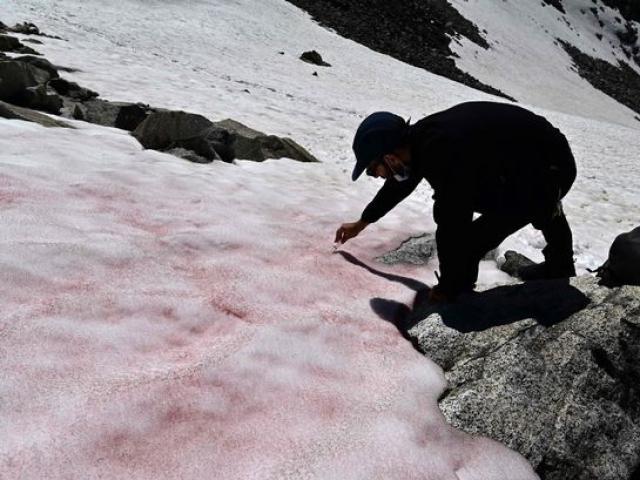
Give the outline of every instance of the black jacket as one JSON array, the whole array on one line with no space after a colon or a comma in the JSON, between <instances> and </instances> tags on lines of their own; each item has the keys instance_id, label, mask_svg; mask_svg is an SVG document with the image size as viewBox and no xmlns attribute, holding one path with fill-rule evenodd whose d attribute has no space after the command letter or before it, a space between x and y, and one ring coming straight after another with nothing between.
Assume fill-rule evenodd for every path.
<instances>
[{"instance_id":1,"label":"black jacket","mask_svg":"<svg viewBox=\"0 0 640 480\"><path fill-rule=\"evenodd\" d=\"M456 277L461 275L469 261L460 253L465 251L465 243L473 240L468 235L474 212L531 219L546 214L569 189L575 178L575 163L565 137L544 118L517 106L490 102L469 102L426 117L410 127L409 142L411 153L411 177L403 183L389 178L365 210L360 218L367 223L376 222L413 191L424 177L434 190L434 219L437 224L436 236L441 274L441 286L450 291L456 291Z\"/></svg>"}]
</instances>

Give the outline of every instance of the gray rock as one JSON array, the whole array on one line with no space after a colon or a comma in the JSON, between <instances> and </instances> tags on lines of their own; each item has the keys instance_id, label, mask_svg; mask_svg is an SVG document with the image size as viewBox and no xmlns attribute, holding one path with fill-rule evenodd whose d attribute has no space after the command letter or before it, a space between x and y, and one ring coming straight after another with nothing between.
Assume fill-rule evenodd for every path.
<instances>
[{"instance_id":1,"label":"gray rock","mask_svg":"<svg viewBox=\"0 0 640 480\"><path fill-rule=\"evenodd\" d=\"M34 109L58 115L63 105L63 101L60 95L49 93L45 85L38 85L38 86L27 88L25 92L22 95L22 100L18 104Z\"/></svg>"},{"instance_id":2,"label":"gray rock","mask_svg":"<svg viewBox=\"0 0 640 480\"><path fill-rule=\"evenodd\" d=\"M303 53L300 57L300 59L307 63L313 64L319 66L330 67L331 65L323 60L321 55L317 51L313 50L311 51L307 51Z\"/></svg>"},{"instance_id":3,"label":"gray rock","mask_svg":"<svg viewBox=\"0 0 640 480\"><path fill-rule=\"evenodd\" d=\"M2 61L0 64L0 99L14 103L13 100L20 96L25 92L27 88L34 87L39 84L37 77L39 77L38 69L22 62L8 61Z\"/></svg>"},{"instance_id":4,"label":"gray rock","mask_svg":"<svg viewBox=\"0 0 640 480\"><path fill-rule=\"evenodd\" d=\"M392 264L403 263L417 265L424 265L433 259L437 257L437 247L434 233L427 233L417 236L411 237L403 242L399 247L375 259L383 263ZM484 260L496 260L496 250L492 250L485 255Z\"/></svg>"},{"instance_id":5,"label":"gray rock","mask_svg":"<svg viewBox=\"0 0 640 480\"><path fill-rule=\"evenodd\" d=\"M83 102L99 96L97 92L81 87L76 83L60 78L53 78L48 85L61 95L68 97L76 101Z\"/></svg>"},{"instance_id":6,"label":"gray rock","mask_svg":"<svg viewBox=\"0 0 640 480\"><path fill-rule=\"evenodd\" d=\"M522 268L536 264L534 262L525 256L513 251L505 251L505 261L500 265L500 269L506 273L514 277L519 277L519 273Z\"/></svg>"},{"instance_id":7,"label":"gray rock","mask_svg":"<svg viewBox=\"0 0 640 480\"><path fill-rule=\"evenodd\" d=\"M9 27L5 24L2 22L0 22L0 34L1 34L5 33L9 31Z\"/></svg>"},{"instance_id":8,"label":"gray rock","mask_svg":"<svg viewBox=\"0 0 640 480\"><path fill-rule=\"evenodd\" d=\"M15 119L37 123L45 127L51 128L52 127L73 128L72 126L66 123L29 109L16 106L0 101L0 117L11 119Z\"/></svg>"},{"instance_id":9,"label":"gray rock","mask_svg":"<svg viewBox=\"0 0 640 480\"><path fill-rule=\"evenodd\" d=\"M250 128L239 122L229 119L213 123L215 126L224 130L229 134L232 148L236 158L257 161L263 161L270 158L289 158L297 161L306 162L318 162L318 160L305 149L290 138L267 135L259 131Z\"/></svg>"},{"instance_id":10,"label":"gray rock","mask_svg":"<svg viewBox=\"0 0 640 480\"><path fill-rule=\"evenodd\" d=\"M24 62L29 64L39 69L48 72L48 79L57 79L59 75L57 67L50 62L44 58L30 55L26 55L24 56L16 57L11 60L15 61Z\"/></svg>"},{"instance_id":11,"label":"gray rock","mask_svg":"<svg viewBox=\"0 0 640 480\"><path fill-rule=\"evenodd\" d=\"M0 34L0 51L26 54L31 55L39 55L39 53L33 49L29 47L22 44L17 38L5 35Z\"/></svg>"},{"instance_id":12,"label":"gray rock","mask_svg":"<svg viewBox=\"0 0 640 480\"><path fill-rule=\"evenodd\" d=\"M151 114L134 130L133 136L146 148L164 151L176 148L184 148L192 151L197 155L212 161L220 158L228 162L232 161L234 156L228 131L214 125L211 121L200 115L179 111L159 111Z\"/></svg>"},{"instance_id":13,"label":"gray rock","mask_svg":"<svg viewBox=\"0 0 640 480\"><path fill-rule=\"evenodd\" d=\"M439 400L441 409L451 424L470 433L488 436L523 454L532 464L541 477L547 479L637 479L640 459L640 287L607 288L599 286L594 277L580 277L576 279L531 282L468 295L455 304L438 307L422 307L413 312L407 322L408 335L415 345L443 367L449 386Z\"/></svg>"},{"instance_id":14,"label":"gray rock","mask_svg":"<svg viewBox=\"0 0 640 480\"><path fill-rule=\"evenodd\" d=\"M94 98L81 103L71 102L67 102L66 109L74 119L82 120L91 123L133 131L144 121L150 111L150 107L146 105L122 102L113 102ZM74 87L73 89L68 91L71 99L85 98L97 95L96 93L89 90L80 88L79 90ZM77 87L77 84L71 84Z\"/></svg>"},{"instance_id":15,"label":"gray rock","mask_svg":"<svg viewBox=\"0 0 640 480\"><path fill-rule=\"evenodd\" d=\"M437 256L437 248L434 234L430 233L426 233L421 235L412 237L406 240L396 249L381 256L375 259L383 263L390 264L404 263L416 265L424 265Z\"/></svg>"}]
</instances>

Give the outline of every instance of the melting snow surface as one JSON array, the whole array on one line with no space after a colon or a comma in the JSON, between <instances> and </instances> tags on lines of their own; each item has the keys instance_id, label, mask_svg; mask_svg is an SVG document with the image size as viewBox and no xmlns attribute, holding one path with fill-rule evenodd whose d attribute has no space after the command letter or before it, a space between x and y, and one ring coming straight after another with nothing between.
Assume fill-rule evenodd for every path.
<instances>
[{"instance_id":1,"label":"melting snow surface","mask_svg":"<svg viewBox=\"0 0 640 480\"><path fill-rule=\"evenodd\" d=\"M445 385L441 369L412 349L395 328L372 312L370 301L377 298L409 304L413 291L331 253L333 234L341 222L356 219L379 185L370 179L351 184L350 136L363 115L383 107L414 118L461 101L490 97L374 53L318 27L298 10L278 0L185 2L6 0L0 5L2 22L34 21L46 32L65 37L36 46L54 63L82 69L65 76L99 92L107 99L137 101L198 112L215 119L229 116L271 133L290 135L311 149L324 163L302 164L286 160L195 165L159 152L145 151L126 132L74 122L75 130L49 129L18 121L0 120L0 204L1 214L0 285L4 313L0 322L0 476L4 478L435 479L536 479L525 459L493 441L472 437L447 427L436 403ZM567 212L575 231L579 267L594 266L603 260L613 236L637 223L639 138L636 130L540 110L564 130L574 146L582 176L567 200ZM434 230L426 186L379 223L343 247L358 260L381 271L433 284L436 262L425 267L377 265L373 260L411 235ZM532 230L524 230L504 243L535 257L543 239ZM311 76L315 68L296 59L299 52L316 47L334 67ZM491 261L482 263L481 288L510 281Z\"/></svg>"}]
</instances>

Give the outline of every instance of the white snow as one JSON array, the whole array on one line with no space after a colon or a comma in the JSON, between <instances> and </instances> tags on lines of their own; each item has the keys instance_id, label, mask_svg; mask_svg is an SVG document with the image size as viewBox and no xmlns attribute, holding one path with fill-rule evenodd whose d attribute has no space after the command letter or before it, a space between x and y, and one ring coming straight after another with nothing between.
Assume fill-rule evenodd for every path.
<instances>
[{"instance_id":1,"label":"white snow","mask_svg":"<svg viewBox=\"0 0 640 480\"><path fill-rule=\"evenodd\" d=\"M155 106L186 109L216 119L228 116L269 133L290 135L320 157L322 164L303 164L287 160L196 165L159 152L144 151L127 132L74 122L75 129L48 129L18 121L0 120L1 293L4 313L0 324L0 476L8 478L314 478L527 479L536 477L522 457L494 442L457 432L446 425L435 401L445 386L441 369L412 349L395 328L374 314L369 301L377 297L409 304L415 292L331 254L334 232L341 222L356 219L379 185L370 179L351 184L351 136L360 119L372 110L387 109L415 118L462 101L491 97L375 53L318 27L302 12L281 1L211 0L206 2L5 0L0 6L0 21L31 21L66 41L46 39L38 48L53 63L82 69L66 76L112 100L144 101ZM567 134L579 162L580 178L566 201L581 269L602 262L615 235L637 223L639 135L637 130L536 108ZM373 260L411 235L433 230L427 185L343 249L376 269L433 284L436 265L387 267ZM527 228L504 243L538 258L542 238ZM511 281L490 262L482 262L481 289ZM299 53L315 47L334 67L322 70L296 60Z\"/></svg>"}]
</instances>

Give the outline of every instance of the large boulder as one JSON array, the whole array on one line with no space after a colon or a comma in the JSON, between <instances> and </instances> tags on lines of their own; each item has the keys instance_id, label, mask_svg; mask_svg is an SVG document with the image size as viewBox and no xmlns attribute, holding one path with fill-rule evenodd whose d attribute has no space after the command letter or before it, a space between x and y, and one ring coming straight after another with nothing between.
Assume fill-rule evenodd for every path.
<instances>
[{"instance_id":1,"label":"large boulder","mask_svg":"<svg viewBox=\"0 0 640 480\"><path fill-rule=\"evenodd\" d=\"M594 277L587 276L570 280L541 281L501 287L464 296L454 304L439 306L421 305L404 317L400 326L414 345L442 367L449 384L439 400L441 410L452 425L472 434L488 436L519 452L529 460L541 477L548 480L583 479L617 480L638 478L640 461L640 287L627 286L611 289L600 286Z\"/></svg>"},{"instance_id":2,"label":"large boulder","mask_svg":"<svg viewBox=\"0 0 640 480\"><path fill-rule=\"evenodd\" d=\"M50 113L58 114L63 103L61 98L57 94L52 94L46 89L46 84L51 78L50 73L25 62L15 61L2 61L0 64L0 99L14 104L40 110L46 111Z\"/></svg>"},{"instance_id":3,"label":"large boulder","mask_svg":"<svg viewBox=\"0 0 640 480\"><path fill-rule=\"evenodd\" d=\"M29 47L22 44L17 38L5 35L0 34L0 52L4 51L7 52L20 53L30 55L39 55L39 53L33 49Z\"/></svg>"},{"instance_id":4,"label":"large boulder","mask_svg":"<svg viewBox=\"0 0 640 480\"><path fill-rule=\"evenodd\" d=\"M225 130L229 133L232 147L235 153L236 158L257 161L263 161L270 158L288 158L299 161L306 162L318 162L318 160L305 149L290 138L284 138L266 134L248 127L239 122L229 119L217 122L213 122L215 126Z\"/></svg>"},{"instance_id":5,"label":"large boulder","mask_svg":"<svg viewBox=\"0 0 640 480\"><path fill-rule=\"evenodd\" d=\"M159 111L151 114L134 130L133 135L145 148L163 151L179 148L190 150L199 156L211 161L219 159L229 162L233 160L234 156L228 133L224 129L215 126L212 122L200 115L181 111Z\"/></svg>"},{"instance_id":6,"label":"large boulder","mask_svg":"<svg viewBox=\"0 0 640 480\"><path fill-rule=\"evenodd\" d=\"M73 107L71 114L73 118L105 126L113 127L131 131L135 130L146 118L150 110L150 106L140 103L114 102L93 98L97 93L78 87L77 84L71 84L76 86L70 90L63 89L72 99L77 100L92 98L81 103L69 102Z\"/></svg>"},{"instance_id":7,"label":"large boulder","mask_svg":"<svg viewBox=\"0 0 640 480\"><path fill-rule=\"evenodd\" d=\"M24 108L0 101L0 117L10 119L14 119L33 122L49 128L54 127L73 128L68 124L59 120L54 119L48 116L30 109Z\"/></svg>"}]
</instances>

